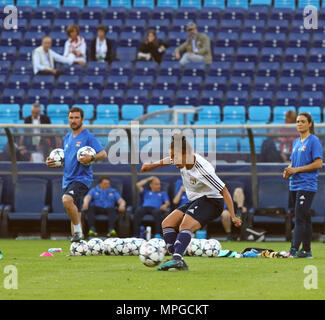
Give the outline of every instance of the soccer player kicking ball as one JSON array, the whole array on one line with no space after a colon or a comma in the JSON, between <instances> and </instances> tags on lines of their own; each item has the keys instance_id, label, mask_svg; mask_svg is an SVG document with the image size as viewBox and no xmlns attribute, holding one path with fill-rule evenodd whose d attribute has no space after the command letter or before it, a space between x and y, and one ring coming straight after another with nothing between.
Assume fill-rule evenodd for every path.
<instances>
[{"instance_id":1,"label":"soccer player kicking ball","mask_svg":"<svg viewBox=\"0 0 325 320\"><path fill-rule=\"evenodd\" d=\"M162 166L173 164L179 169L182 177L183 183L189 202L184 205L177 208L166 217L162 223L163 234L168 250L172 255L172 259L157 268L164 271L171 269L188 270L188 267L183 259L183 255L192 238L192 234L203 227L209 222L218 217L223 211L225 201L231 215L232 222L238 227L241 225L242 221L235 216L233 202L230 194L224 183L217 176L211 163L198 154L194 152L182 134L177 134L172 137L170 145L170 156L152 164L143 164L141 171L144 172L150 171Z\"/></svg>"},{"instance_id":2,"label":"soccer player kicking ball","mask_svg":"<svg viewBox=\"0 0 325 320\"><path fill-rule=\"evenodd\" d=\"M70 109L68 117L69 124L72 130L64 137L63 141L65 162L64 167L64 171L62 184L63 192L62 203L67 213L71 220L71 229L73 236L70 242L80 242L83 238L81 223L81 209L84 196L86 195L93 180L93 175L91 163L94 161L99 161L107 157L106 151L103 148L95 136L83 127L84 114L82 109L75 107ZM77 153L80 148L85 146L90 146L96 151L96 155L92 156L87 154L80 157L78 162ZM48 167L55 168L55 164L54 161L47 157L46 164Z\"/></svg>"}]
</instances>

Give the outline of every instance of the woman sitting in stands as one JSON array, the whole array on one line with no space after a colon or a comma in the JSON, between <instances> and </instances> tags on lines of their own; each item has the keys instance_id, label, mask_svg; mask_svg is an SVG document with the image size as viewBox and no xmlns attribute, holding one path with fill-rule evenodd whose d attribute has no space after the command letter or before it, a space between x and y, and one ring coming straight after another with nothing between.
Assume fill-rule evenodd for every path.
<instances>
[{"instance_id":1,"label":"woman sitting in stands","mask_svg":"<svg viewBox=\"0 0 325 320\"><path fill-rule=\"evenodd\" d=\"M97 28L97 36L96 38L92 40L91 44L90 55L90 60L93 61L104 62L111 63L113 60L112 47L112 43L107 37L106 39L107 28L103 25L99 25Z\"/></svg>"},{"instance_id":2,"label":"woman sitting in stands","mask_svg":"<svg viewBox=\"0 0 325 320\"><path fill-rule=\"evenodd\" d=\"M151 29L150 29L147 34L147 39L140 46L139 51L137 57L140 60L153 61L157 61L155 62L160 63L167 46L163 43L158 40L156 34L155 30Z\"/></svg>"},{"instance_id":3,"label":"woman sitting in stands","mask_svg":"<svg viewBox=\"0 0 325 320\"><path fill-rule=\"evenodd\" d=\"M86 64L86 43L83 37L79 36L80 31L78 25L74 24L70 25L69 25L66 32L69 38L65 43L64 50L64 56L67 57L72 57L74 58L74 62L79 64L80 65L85 66Z\"/></svg>"}]
</instances>

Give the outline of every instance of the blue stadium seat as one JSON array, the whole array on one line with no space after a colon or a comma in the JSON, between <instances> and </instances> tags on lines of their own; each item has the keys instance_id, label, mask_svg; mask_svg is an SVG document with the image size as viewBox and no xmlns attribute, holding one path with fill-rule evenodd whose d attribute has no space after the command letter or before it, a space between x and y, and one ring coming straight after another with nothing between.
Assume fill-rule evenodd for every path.
<instances>
[{"instance_id":1,"label":"blue stadium seat","mask_svg":"<svg viewBox=\"0 0 325 320\"><path fill-rule=\"evenodd\" d=\"M16 61L13 66L13 73L17 75L19 74L22 75L32 75L33 73L32 63L28 61Z\"/></svg>"},{"instance_id":2,"label":"blue stadium seat","mask_svg":"<svg viewBox=\"0 0 325 320\"><path fill-rule=\"evenodd\" d=\"M24 102L25 97L25 93L24 89L11 89L5 88L2 95L2 103L7 104L23 104Z\"/></svg>"},{"instance_id":3,"label":"blue stadium seat","mask_svg":"<svg viewBox=\"0 0 325 320\"><path fill-rule=\"evenodd\" d=\"M252 122L259 123L267 123L270 121L271 115L271 110L270 106L261 105L257 106L251 105L248 109L248 120Z\"/></svg>"},{"instance_id":4,"label":"blue stadium seat","mask_svg":"<svg viewBox=\"0 0 325 320\"><path fill-rule=\"evenodd\" d=\"M176 46L176 47L180 45L185 42L188 37L188 35L182 31L172 31L169 33L168 40L168 45L171 46Z\"/></svg>"},{"instance_id":5,"label":"blue stadium seat","mask_svg":"<svg viewBox=\"0 0 325 320\"><path fill-rule=\"evenodd\" d=\"M13 0L1 0L0 2L0 6L2 7L9 6L9 5L13 6L15 5L15 1Z\"/></svg>"},{"instance_id":6,"label":"blue stadium seat","mask_svg":"<svg viewBox=\"0 0 325 320\"><path fill-rule=\"evenodd\" d=\"M235 137L224 137L220 138L217 138L215 141L216 145L215 149L218 154L218 152L227 153L234 152L238 152L238 139Z\"/></svg>"},{"instance_id":7,"label":"blue stadium seat","mask_svg":"<svg viewBox=\"0 0 325 320\"><path fill-rule=\"evenodd\" d=\"M129 61L120 61L122 62L113 61L111 65L111 75L120 76L124 75L125 76L130 76L132 72L132 63Z\"/></svg>"},{"instance_id":8,"label":"blue stadium seat","mask_svg":"<svg viewBox=\"0 0 325 320\"><path fill-rule=\"evenodd\" d=\"M224 91L225 91L227 86L227 78L222 76L218 77L219 76L207 76L205 79L204 86L204 90L219 91L217 90Z\"/></svg>"},{"instance_id":9,"label":"blue stadium seat","mask_svg":"<svg viewBox=\"0 0 325 320\"><path fill-rule=\"evenodd\" d=\"M264 46L267 47L279 47L284 48L286 44L286 33L275 33L267 32L266 34L265 32L264 42Z\"/></svg>"},{"instance_id":10,"label":"blue stadium seat","mask_svg":"<svg viewBox=\"0 0 325 320\"><path fill-rule=\"evenodd\" d=\"M297 33L293 31L289 33L288 42L288 46L290 47L303 48L307 49L310 47L312 43L311 38L312 38L310 34L308 33Z\"/></svg>"},{"instance_id":11,"label":"blue stadium seat","mask_svg":"<svg viewBox=\"0 0 325 320\"><path fill-rule=\"evenodd\" d=\"M152 14L151 19L158 20L168 19L170 21L173 19L174 15L174 8L170 7L161 7L156 6L152 11Z\"/></svg>"},{"instance_id":12,"label":"blue stadium seat","mask_svg":"<svg viewBox=\"0 0 325 320\"><path fill-rule=\"evenodd\" d=\"M30 6L19 6L18 8L17 6L18 12L18 19L28 19L26 20L30 21L34 13L34 8ZM10 1L12 0L8 0Z\"/></svg>"},{"instance_id":13,"label":"blue stadium seat","mask_svg":"<svg viewBox=\"0 0 325 320\"><path fill-rule=\"evenodd\" d=\"M323 77L304 77L303 80L303 90L308 91L324 91L325 89L325 78Z\"/></svg>"},{"instance_id":14,"label":"blue stadium seat","mask_svg":"<svg viewBox=\"0 0 325 320\"><path fill-rule=\"evenodd\" d=\"M242 105L247 106L248 104L249 96L249 92L247 91L235 91L229 90L227 93L226 99L225 103L228 105L236 105L234 106Z\"/></svg>"},{"instance_id":15,"label":"blue stadium seat","mask_svg":"<svg viewBox=\"0 0 325 320\"><path fill-rule=\"evenodd\" d=\"M125 97L125 103L128 104L138 104L147 105L148 93L150 91L146 90L141 90L131 89L127 91Z\"/></svg>"},{"instance_id":16,"label":"blue stadium seat","mask_svg":"<svg viewBox=\"0 0 325 320\"><path fill-rule=\"evenodd\" d=\"M25 118L31 115L31 112L32 104L24 104L21 109L22 113L22 118ZM45 108L43 104L41 104L41 114L44 114L45 112Z\"/></svg>"},{"instance_id":17,"label":"blue stadium seat","mask_svg":"<svg viewBox=\"0 0 325 320\"><path fill-rule=\"evenodd\" d=\"M49 102L50 95L50 91L47 89L31 89L27 91L26 103L30 104L36 102L40 103L41 104L47 105Z\"/></svg>"},{"instance_id":18,"label":"blue stadium seat","mask_svg":"<svg viewBox=\"0 0 325 320\"><path fill-rule=\"evenodd\" d=\"M223 123L243 124L246 122L246 110L244 106L237 105L235 106L226 105L223 109Z\"/></svg>"},{"instance_id":19,"label":"blue stadium seat","mask_svg":"<svg viewBox=\"0 0 325 320\"><path fill-rule=\"evenodd\" d=\"M76 100L76 104L95 105L99 103L100 94L100 90L96 89L80 89L78 92Z\"/></svg>"},{"instance_id":20,"label":"blue stadium seat","mask_svg":"<svg viewBox=\"0 0 325 320\"><path fill-rule=\"evenodd\" d=\"M9 71L10 73L11 66L11 62L9 61L0 61L0 74L8 75Z\"/></svg>"},{"instance_id":21,"label":"blue stadium seat","mask_svg":"<svg viewBox=\"0 0 325 320\"><path fill-rule=\"evenodd\" d=\"M152 9L154 9L155 5L155 4L154 0L134 0L133 3L133 7L135 8L140 7L144 7Z\"/></svg>"},{"instance_id":22,"label":"blue stadium seat","mask_svg":"<svg viewBox=\"0 0 325 320\"><path fill-rule=\"evenodd\" d=\"M256 64L258 57L258 48L251 48L243 47L239 47L237 51L237 55L236 60L240 62L255 62Z\"/></svg>"},{"instance_id":23,"label":"blue stadium seat","mask_svg":"<svg viewBox=\"0 0 325 320\"><path fill-rule=\"evenodd\" d=\"M307 56L307 50L304 48L287 48L286 52L285 53L285 61L288 62L306 62Z\"/></svg>"},{"instance_id":24,"label":"blue stadium seat","mask_svg":"<svg viewBox=\"0 0 325 320\"><path fill-rule=\"evenodd\" d=\"M263 48L262 49L260 58L262 62L281 62L282 60L282 56L283 52L282 48L278 48L267 47Z\"/></svg>"},{"instance_id":25,"label":"blue stadium seat","mask_svg":"<svg viewBox=\"0 0 325 320\"><path fill-rule=\"evenodd\" d=\"M116 55L120 61L132 61L136 60L137 50L137 48L135 47L118 47L116 50Z\"/></svg>"},{"instance_id":26,"label":"blue stadium seat","mask_svg":"<svg viewBox=\"0 0 325 320\"><path fill-rule=\"evenodd\" d=\"M296 6L295 0L274 0L274 7L277 8L289 8L293 10L297 7Z\"/></svg>"},{"instance_id":27,"label":"blue stadium seat","mask_svg":"<svg viewBox=\"0 0 325 320\"><path fill-rule=\"evenodd\" d=\"M52 95L51 104L65 104L72 105L74 101L74 90L68 89L54 89L52 93Z\"/></svg>"},{"instance_id":28,"label":"blue stadium seat","mask_svg":"<svg viewBox=\"0 0 325 320\"><path fill-rule=\"evenodd\" d=\"M139 32L143 33L145 31L147 23L146 20L142 19L130 19L130 18L126 20L123 31L126 32Z\"/></svg>"},{"instance_id":29,"label":"blue stadium seat","mask_svg":"<svg viewBox=\"0 0 325 320\"><path fill-rule=\"evenodd\" d=\"M81 78L80 89L87 89L91 90L96 89L102 89L104 82L104 77L102 76L84 76Z\"/></svg>"},{"instance_id":30,"label":"blue stadium seat","mask_svg":"<svg viewBox=\"0 0 325 320\"><path fill-rule=\"evenodd\" d=\"M168 76L180 76L181 72L181 65L178 63L180 62L172 61L164 61L160 64L160 68L159 75Z\"/></svg>"},{"instance_id":31,"label":"blue stadium seat","mask_svg":"<svg viewBox=\"0 0 325 320\"><path fill-rule=\"evenodd\" d=\"M200 10L199 14L199 18L203 20L214 20L219 21L222 11L220 8L214 7L204 7Z\"/></svg>"},{"instance_id":32,"label":"blue stadium seat","mask_svg":"<svg viewBox=\"0 0 325 320\"><path fill-rule=\"evenodd\" d=\"M248 0L229 0L227 4L228 7L232 7L248 9ZM251 4L252 6L252 1Z\"/></svg>"},{"instance_id":33,"label":"blue stadium seat","mask_svg":"<svg viewBox=\"0 0 325 320\"><path fill-rule=\"evenodd\" d=\"M74 19L72 18L61 18L57 17L53 22L52 31L55 32L59 32L64 33L64 34L67 40L66 30L69 25L74 23ZM60 12L60 10L58 14L59 16ZM66 14L66 11L63 12ZM60 9L61 10L63 7Z\"/></svg>"},{"instance_id":34,"label":"blue stadium seat","mask_svg":"<svg viewBox=\"0 0 325 320\"><path fill-rule=\"evenodd\" d=\"M168 32L170 27L170 25L169 27L170 21L167 19L151 19L148 23L148 29L154 29L157 33L162 32ZM169 39L171 37L170 33L169 35Z\"/></svg>"},{"instance_id":35,"label":"blue stadium seat","mask_svg":"<svg viewBox=\"0 0 325 320\"><path fill-rule=\"evenodd\" d=\"M307 76L318 77L324 77L325 75L325 65L322 63L318 63L308 62L306 66L306 74Z\"/></svg>"},{"instance_id":36,"label":"blue stadium seat","mask_svg":"<svg viewBox=\"0 0 325 320\"><path fill-rule=\"evenodd\" d=\"M120 33L122 29L123 23L124 22L120 19L104 19L106 20L102 20L102 24L104 24L107 28L109 34L113 32L115 32Z\"/></svg>"},{"instance_id":37,"label":"blue stadium seat","mask_svg":"<svg viewBox=\"0 0 325 320\"><path fill-rule=\"evenodd\" d=\"M63 0L63 7L74 7L83 8L84 6L84 0Z\"/></svg>"},{"instance_id":38,"label":"blue stadium seat","mask_svg":"<svg viewBox=\"0 0 325 320\"><path fill-rule=\"evenodd\" d=\"M142 39L142 37L141 33L137 32L123 32L125 31L121 32L120 37L119 45L123 47L129 47L136 48L139 46Z\"/></svg>"},{"instance_id":39,"label":"blue stadium seat","mask_svg":"<svg viewBox=\"0 0 325 320\"><path fill-rule=\"evenodd\" d=\"M200 105L222 105L223 103L224 96L224 92L220 90L217 91L213 90L205 90L201 91Z\"/></svg>"},{"instance_id":40,"label":"blue stadium seat","mask_svg":"<svg viewBox=\"0 0 325 320\"><path fill-rule=\"evenodd\" d=\"M179 89L184 90L200 90L202 83L202 78L197 76L183 76L180 81L180 85Z\"/></svg>"},{"instance_id":41,"label":"blue stadium seat","mask_svg":"<svg viewBox=\"0 0 325 320\"><path fill-rule=\"evenodd\" d=\"M320 63L321 62L325 62L325 48L311 48L309 52L309 61L312 62L316 62Z\"/></svg>"},{"instance_id":42,"label":"blue stadium seat","mask_svg":"<svg viewBox=\"0 0 325 320\"><path fill-rule=\"evenodd\" d=\"M265 28L265 22L261 20L251 19L246 19L243 26L244 32L254 33L259 32L264 32Z\"/></svg>"},{"instance_id":43,"label":"blue stadium seat","mask_svg":"<svg viewBox=\"0 0 325 320\"><path fill-rule=\"evenodd\" d=\"M16 3L17 6L26 6L36 8L37 6L37 0L17 0Z\"/></svg>"},{"instance_id":44,"label":"blue stadium seat","mask_svg":"<svg viewBox=\"0 0 325 320\"><path fill-rule=\"evenodd\" d=\"M128 77L126 76L109 76L105 86L105 89L124 90L128 87Z\"/></svg>"},{"instance_id":45,"label":"blue stadium seat","mask_svg":"<svg viewBox=\"0 0 325 320\"><path fill-rule=\"evenodd\" d=\"M117 124L119 120L119 106L115 104L98 104L96 110L97 119L108 119L112 121L113 123Z\"/></svg>"},{"instance_id":46,"label":"blue stadium seat","mask_svg":"<svg viewBox=\"0 0 325 320\"><path fill-rule=\"evenodd\" d=\"M178 78L175 76L158 76L156 79L155 89L164 90L176 90L178 86Z\"/></svg>"},{"instance_id":47,"label":"blue stadium seat","mask_svg":"<svg viewBox=\"0 0 325 320\"><path fill-rule=\"evenodd\" d=\"M121 119L124 120L129 121L137 118L140 117L144 114L144 109L143 105L139 104L123 104L121 108Z\"/></svg>"},{"instance_id":48,"label":"blue stadium seat","mask_svg":"<svg viewBox=\"0 0 325 320\"><path fill-rule=\"evenodd\" d=\"M202 109L197 112L198 116L198 120L199 121L195 122L195 125L215 124L219 124L221 120L221 118L220 107L215 105L216 106L208 106L201 105L199 106Z\"/></svg>"},{"instance_id":49,"label":"blue stadium seat","mask_svg":"<svg viewBox=\"0 0 325 320\"><path fill-rule=\"evenodd\" d=\"M219 32L216 37L216 46L221 47L237 47L239 42L239 34L237 33Z\"/></svg>"},{"instance_id":50,"label":"blue stadium seat","mask_svg":"<svg viewBox=\"0 0 325 320\"><path fill-rule=\"evenodd\" d=\"M233 66L233 75L238 76L248 76L252 77L254 73L255 65L255 63L251 62L235 62Z\"/></svg>"},{"instance_id":51,"label":"blue stadium seat","mask_svg":"<svg viewBox=\"0 0 325 320\"><path fill-rule=\"evenodd\" d=\"M277 91L275 97L275 103L276 105L289 106L297 106L298 102L299 94L299 92L295 91Z\"/></svg>"},{"instance_id":52,"label":"blue stadium seat","mask_svg":"<svg viewBox=\"0 0 325 320\"><path fill-rule=\"evenodd\" d=\"M95 117L94 116L95 111L94 104L84 104L76 102L78 103L76 104L71 106L73 107L77 107L81 108L84 112L84 119L87 120L91 120ZM97 93L97 97L99 94L100 93Z\"/></svg>"},{"instance_id":53,"label":"blue stadium seat","mask_svg":"<svg viewBox=\"0 0 325 320\"><path fill-rule=\"evenodd\" d=\"M300 101L300 105L307 106L318 106L323 105L324 95L323 97L323 92L321 92L315 91L317 92L309 91L303 91L301 94Z\"/></svg>"},{"instance_id":54,"label":"blue stadium seat","mask_svg":"<svg viewBox=\"0 0 325 320\"><path fill-rule=\"evenodd\" d=\"M89 61L87 64L87 72L86 70L87 75L91 75L96 76L100 75L101 76L106 76L108 71L108 64L105 62L101 62Z\"/></svg>"},{"instance_id":55,"label":"blue stadium seat","mask_svg":"<svg viewBox=\"0 0 325 320\"><path fill-rule=\"evenodd\" d=\"M195 6L184 6L180 5L182 6L178 8L175 13L174 19L185 19L189 20L196 21L198 16L199 12Z\"/></svg>"},{"instance_id":56,"label":"blue stadium seat","mask_svg":"<svg viewBox=\"0 0 325 320\"><path fill-rule=\"evenodd\" d=\"M287 111L291 110L296 111L296 110L295 106L275 106L273 109L273 123L284 123L285 121L285 115Z\"/></svg>"},{"instance_id":57,"label":"blue stadium seat","mask_svg":"<svg viewBox=\"0 0 325 320\"><path fill-rule=\"evenodd\" d=\"M174 94L175 94L173 90L162 90L154 89L152 92L151 101L150 99L150 104L159 105L170 105L173 103L174 99Z\"/></svg>"},{"instance_id":58,"label":"blue stadium seat","mask_svg":"<svg viewBox=\"0 0 325 320\"><path fill-rule=\"evenodd\" d=\"M3 75L0 74L0 90L2 91L6 85L6 82L7 76Z\"/></svg>"},{"instance_id":59,"label":"blue stadium seat","mask_svg":"<svg viewBox=\"0 0 325 320\"><path fill-rule=\"evenodd\" d=\"M298 77L280 77L279 82L279 89L285 91L300 91L301 81L302 80Z\"/></svg>"},{"instance_id":60,"label":"blue stadium seat","mask_svg":"<svg viewBox=\"0 0 325 320\"><path fill-rule=\"evenodd\" d=\"M299 62L295 63L296 62L284 62L282 65L282 76L291 77L301 77L303 73L304 69L304 64Z\"/></svg>"},{"instance_id":61,"label":"blue stadium seat","mask_svg":"<svg viewBox=\"0 0 325 320\"><path fill-rule=\"evenodd\" d=\"M186 114L182 113L178 113L178 122L176 122L180 125L184 125L185 124L190 125L188 124L193 124L194 120L194 114L189 114L191 113ZM195 106L191 105L178 105L178 104L173 106L174 109L184 109L188 110L193 108ZM175 122L175 119L174 120Z\"/></svg>"},{"instance_id":62,"label":"blue stadium seat","mask_svg":"<svg viewBox=\"0 0 325 320\"><path fill-rule=\"evenodd\" d=\"M232 47L225 47L227 48L221 47L216 47L214 48L213 49L213 61L222 61L220 62L226 61L233 62L235 55L235 49Z\"/></svg>"},{"instance_id":63,"label":"blue stadium seat","mask_svg":"<svg viewBox=\"0 0 325 320\"><path fill-rule=\"evenodd\" d=\"M66 122L68 118L69 106L66 104L49 104L47 107L47 114L51 121L55 119L57 120L61 120L65 122Z\"/></svg>"},{"instance_id":64,"label":"blue stadium seat","mask_svg":"<svg viewBox=\"0 0 325 320\"><path fill-rule=\"evenodd\" d=\"M240 20L228 20L222 19L220 23L220 32L224 32L233 33L240 32L242 28L242 21Z\"/></svg>"},{"instance_id":65,"label":"blue stadium seat","mask_svg":"<svg viewBox=\"0 0 325 320\"><path fill-rule=\"evenodd\" d=\"M239 140L239 151L245 153L250 153L250 143L248 138L242 138L240 139ZM263 141L267 138L263 137L254 137L254 140L255 152L260 154Z\"/></svg>"},{"instance_id":66,"label":"blue stadium seat","mask_svg":"<svg viewBox=\"0 0 325 320\"><path fill-rule=\"evenodd\" d=\"M73 65L64 65L65 70L65 74L68 75L77 75L81 76L84 72L84 67L81 66L76 64L71 64ZM89 61L88 66L90 63Z\"/></svg>"},{"instance_id":67,"label":"blue stadium seat","mask_svg":"<svg viewBox=\"0 0 325 320\"><path fill-rule=\"evenodd\" d=\"M119 19L123 21L125 20L127 16L127 12L124 7L110 7L109 10L105 10L103 14L103 19Z\"/></svg>"},{"instance_id":68,"label":"blue stadium seat","mask_svg":"<svg viewBox=\"0 0 325 320\"><path fill-rule=\"evenodd\" d=\"M248 32L244 31L241 36L240 45L242 47L254 47L258 48L262 47L263 35L263 33L261 32L255 32L257 33L252 32Z\"/></svg>"},{"instance_id":69,"label":"blue stadium seat","mask_svg":"<svg viewBox=\"0 0 325 320\"><path fill-rule=\"evenodd\" d=\"M93 38L93 32L94 34L97 30L98 24L99 26L99 21L95 19L81 19L78 21L81 34L88 33L92 33L91 38Z\"/></svg>"},{"instance_id":70,"label":"blue stadium seat","mask_svg":"<svg viewBox=\"0 0 325 320\"><path fill-rule=\"evenodd\" d=\"M27 31L25 34L24 40L23 43L24 46L37 47L41 45L42 39L45 35L45 33L43 32Z\"/></svg>"},{"instance_id":71,"label":"blue stadium seat","mask_svg":"<svg viewBox=\"0 0 325 320\"><path fill-rule=\"evenodd\" d=\"M78 75L62 75L58 78L56 86L57 89L70 89L75 90L79 87L79 83L80 79ZM43 77L45 76L40 76Z\"/></svg>"},{"instance_id":72,"label":"blue stadium seat","mask_svg":"<svg viewBox=\"0 0 325 320\"><path fill-rule=\"evenodd\" d=\"M0 118L6 118L12 122L16 122L19 120L20 116L20 108L19 104L0 104Z\"/></svg>"},{"instance_id":73,"label":"blue stadium seat","mask_svg":"<svg viewBox=\"0 0 325 320\"><path fill-rule=\"evenodd\" d=\"M16 58L17 51L15 47L11 46L0 46L0 60L6 61L10 61L12 62L17 59Z\"/></svg>"},{"instance_id":74,"label":"blue stadium seat","mask_svg":"<svg viewBox=\"0 0 325 320\"><path fill-rule=\"evenodd\" d=\"M108 8L108 2L109 4L108 0L88 0L87 5L88 7L93 8L93 7L95 8L99 7L100 8Z\"/></svg>"},{"instance_id":75,"label":"blue stadium seat","mask_svg":"<svg viewBox=\"0 0 325 320\"><path fill-rule=\"evenodd\" d=\"M298 114L303 112L307 112L307 113L311 114L312 117L315 123L321 123L321 108L318 106L300 106L298 109Z\"/></svg>"},{"instance_id":76,"label":"blue stadium seat","mask_svg":"<svg viewBox=\"0 0 325 320\"><path fill-rule=\"evenodd\" d=\"M1 38L0 45L3 46L10 46L17 47L21 45L22 39L23 37L21 32L17 31L13 32L14 31L2 31L1 34Z\"/></svg>"},{"instance_id":77,"label":"blue stadium seat","mask_svg":"<svg viewBox=\"0 0 325 320\"><path fill-rule=\"evenodd\" d=\"M154 77L152 76L133 76L131 84L131 89L142 90L152 90L154 83Z\"/></svg>"},{"instance_id":78,"label":"blue stadium seat","mask_svg":"<svg viewBox=\"0 0 325 320\"><path fill-rule=\"evenodd\" d=\"M122 105L124 102L124 94L123 90L116 90L106 89L102 91L101 104L113 104Z\"/></svg>"},{"instance_id":79,"label":"blue stadium seat","mask_svg":"<svg viewBox=\"0 0 325 320\"><path fill-rule=\"evenodd\" d=\"M28 89L28 88L30 85L31 80L31 76L29 75L17 75L14 74L10 75L8 80L7 87L11 89Z\"/></svg>"},{"instance_id":80,"label":"blue stadium seat","mask_svg":"<svg viewBox=\"0 0 325 320\"><path fill-rule=\"evenodd\" d=\"M183 75L186 76L198 76L202 77L205 75L206 71L206 64L203 62L189 62L191 63L187 63L184 67Z\"/></svg>"},{"instance_id":81,"label":"blue stadium seat","mask_svg":"<svg viewBox=\"0 0 325 320\"><path fill-rule=\"evenodd\" d=\"M210 66L208 74L209 76L228 77L230 74L232 64L229 62L212 62L210 65Z\"/></svg>"},{"instance_id":82,"label":"blue stadium seat","mask_svg":"<svg viewBox=\"0 0 325 320\"><path fill-rule=\"evenodd\" d=\"M277 20L269 19L268 24L267 32L270 33L285 33L289 31L289 21L285 20Z\"/></svg>"},{"instance_id":83,"label":"blue stadium seat","mask_svg":"<svg viewBox=\"0 0 325 320\"><path fill-rule=\"evenodd\" d=\"M180 5L181 9L182 7L195 8L200 10L201 8L201 0L182 0L180 1Z\"/></svg>"},{"instance_id":84,"label":"blue stadium seat","mask_svg":"<svg viewBox=\"0 0 325 320\"><path fill-rule=\"evenodd\" d=\"M179 105L197 105L199 101L199 91L197 90L180 90L182 89L178 90L176 94L176 98L175 103Z\"/></svg>"},{"instance_id":85,"label":"blue stadium seat","mask_svg":"<svg viewBox=\"0 0 325 320\"><path fill-rule=\"evenodd\" d=\"M132 7L131 0L111 0L111 7L123 7L128 9L132 9L130 8Z\"/></svg>"},{"instance_id":86,"label":"blue stadium seat","mask_svg":"<svg viewBox=\"0 0 325 320\"><path fill-rule=\"evenodd\" d=\"M278 74L280 69L280 63L278 62L261 62L258 67L258 68L257 72L258 76L269 77L277 77Z\"/></svg>"},{"instance_id":87,"label":"blue stadium seat","mask_svg":"<svg viewBox=\"0 0 325 320\"><path fill-rule=\"evenodd\" d=\"M172 7L170 8L177 9L178 7L178 1L176 0L158 0L157 3L157 7Z\"/></svg>"},{"instance_id":88,"label":"blue stadium seat","mask_svg":"<svg viewBox=\"0 0 325 320\"><path fill-rule=\"evenodd\" d=\"M169 119L170 115L168 113L164 113L166 114L157 115L150 118L145 121L145 124L168 124L170 120ZM147 110L147 114L170 109L169 108L169 106L167 105L148 105Z\"/></svg>"},{"instance_id":89,"label":"blue stadium seat","mask_svg":"<svg viewBox=\"0 0 325 320\"><path fill-rule=\"evenodd\" d=\"M166 48L165 52L162 58L163 61L176 61L174 54L176 47L177 46L172 46L167 48Z\"/></svg>"},{"instance_id":90,"label":"blue stadium seat","mask_svg":"<svg viewBox=\"0 0 325 320\"><path fill-rule=\"evenodd\" d=\"M242 77L234 76L230 78L229 83L229 89L232 90L237 90L239 91L246 90L244 91L252 89L251 88L251 81L252 81L250 77Z\"/></svg>"},{"instance_id":91,"label":"blue stadium seat","mask_svg":"<svg viewBox=\"0 0 325 320\"><path fill-rule=\"evenodd\" d=\"M32 51L36 48L32 47L21 47L19 50L19 55L18 60L23 61L31 61L32 59Z\"/></svg>"},{"instance_id":92,"label":"blue stadium seat","mask_svg":"<svg viewBox=\"0 0 325 320\"><path fill-rule=\"evenodd\" d=\"M318 9L320 9L320 1L318 0L298 0L298 8L304 8L309 5L316 7Z\"/></svg>"},{"instance_id":93,"label":"blue stadium seat","mask_svg":"<svg viewBox=\"0 0 325 320\"><path fill-rule=\"evenodd\" d=\"M34 11L39 12L43 9L43 7L46 8L50 7L51 8L60 8L60 0L40 0L39 3L39 7ZM47 14L46 15L47 17ZM37 17L38 19L38 16ZM54 16L53 17L54 19Z\"/></svg>"},{"instance_id":94,"label":"blue stadium seat","mask_svg":"<svg viewBox=\"0 0 325 320\"><path fill-rule=\"evenodd\" d=\"M225 9L225 0L204 0L204 7L214 7L222 9Z\"/></svg>"},{"instance_id":95,"label":"blue stadium seat","mask_svg":"<svg viewBox=\"0 0 325 320\"><path fill-rule=\"evenodd\" d=\"M43 32L48 33L50 30L51 24L51 20L49 19L32 19L30 22L30 26L29 31L34 32Z\"/></svg>"}]
</instances>

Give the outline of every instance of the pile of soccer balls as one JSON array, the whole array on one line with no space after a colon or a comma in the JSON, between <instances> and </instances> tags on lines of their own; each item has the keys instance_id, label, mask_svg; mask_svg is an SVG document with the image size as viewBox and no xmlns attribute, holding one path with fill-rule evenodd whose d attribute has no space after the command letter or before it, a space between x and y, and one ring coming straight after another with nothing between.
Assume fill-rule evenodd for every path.
<instances>
[{"instance_id":1,"label":"pile of soccer balls","mask_svg":"<svg viewBox=\"0 0 325 320\"><path fill-rule=\"evenodd\" d=\"M83 240L78 243L77 242L71 243L70 250L71 255L78 256L100 255L123 256L138 256L143 264L147 266L152 267L159 265L163 261L164 256L168 254L167 248L164 240L160 239L152 239L148 241L137 238L109 238L104 241L98 238L93 238L87 242ZM189 256L214 257L217 257L221 248L221 244L216 239L195 239L193 238L186 251L185 254Z\"/></svg>"}]
</instances>

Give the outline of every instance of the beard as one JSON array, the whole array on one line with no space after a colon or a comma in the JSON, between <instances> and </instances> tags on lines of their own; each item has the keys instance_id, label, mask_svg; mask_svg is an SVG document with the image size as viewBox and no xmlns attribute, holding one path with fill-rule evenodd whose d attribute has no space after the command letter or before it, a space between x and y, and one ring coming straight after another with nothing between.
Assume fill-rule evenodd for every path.
<instances>
[{"instance_id":1,"label":"beard","mask_svg":"<svg viewBox=\"0 0 325 320\"><path fill-rule=\"evenodd\" d=\"M79 124L73 124L73 127L72 124L70 126L73 131L76 131L80 129L82 125L82 122L81 124L77 125Z\"/></svg>"}]
</instances>

